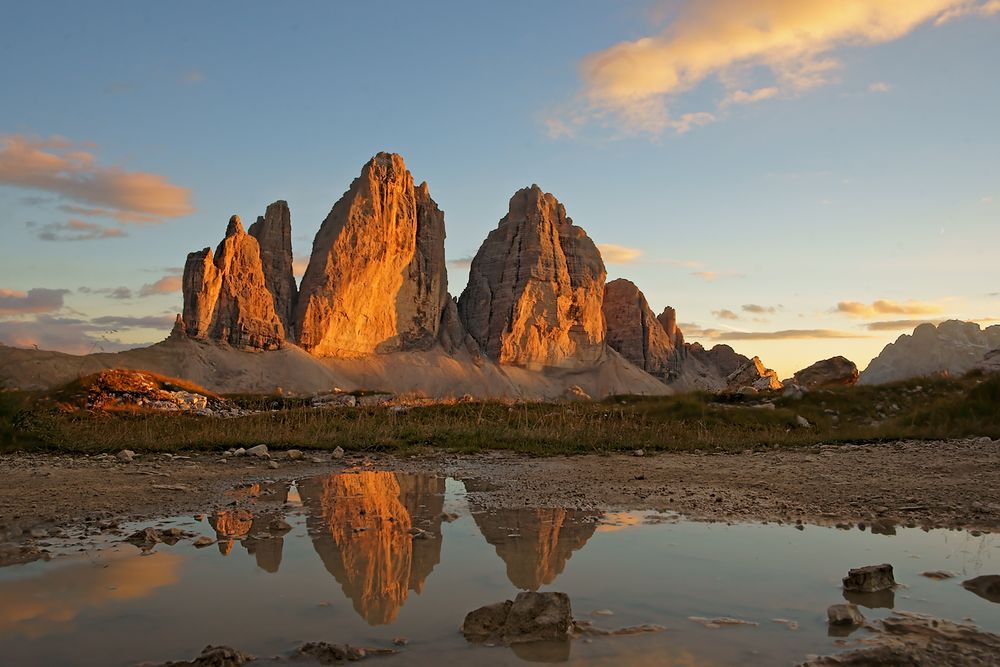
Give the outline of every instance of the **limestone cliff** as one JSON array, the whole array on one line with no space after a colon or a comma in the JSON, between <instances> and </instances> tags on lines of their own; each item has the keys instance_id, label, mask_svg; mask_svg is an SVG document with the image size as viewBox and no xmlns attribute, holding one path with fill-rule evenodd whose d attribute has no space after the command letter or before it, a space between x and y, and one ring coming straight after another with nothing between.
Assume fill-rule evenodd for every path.
<instances>
[{"instance_id":1,"label":"limestone cliff","mask_svg":"<svg viewBox=\"0 0 1000 667\"><path fill-rule=\"evenodd\" d=\"M595 363L605 354L605 323L601 307L606 271L598 250L584 230L574 225L557 199L535 185L518 191L510 200L508 213L488 236L472 261L469 282L458 302L459 315L466 329L487 356L501 363L528 366L574 367Z\"/></svg>"},{"instance_id":2,"label":"limestone cliff","mask_svg":"<svg viewBox=\"0 0 1000 667\"><path fill-rule=\"evenodd\" d=\"M444 216L430 197L425 184L415 189L412 176L399 155L380 153L370 160L323 222L313 244L312 254L301 284L294 320L299 346L318 356L356 357L373 353L428 348L438 337L441 317L448 298L444 259Z\"/></svg>"},{"instance_id":3,"label":"limestone cliff","mask_svg":"<svg viewBox=\"0 0 1000 667\"><path fill-rule=\"evenodd\" d=\"M259 245L256 239L244 231L239 216L232 216L225 237L214 254L209 248L188 255L182 280L184 300L183 319L186 332L191 337L224 341L237 348L267 350L280 348L285 338L284 328L275 310L274 302L265 280Z\"/></svg>"},{"instance_id":4,"label":"limestone cliff","mask_svg":"<svg viewBox=\"0 0 1000 667\"><path fill-rule=\"evenodd\" d=\"M259 246L266 287L271 295L276 313L281 321L287 338L291 339L294 307L297 295L297 288L292 268L293 256L292 252L290 212L287 202L280 200L269 205L264 215L258 217L256 222L249 227L248 233L256 239Z\"/></svg>"},{"instance_id":5,"label":"limestone cliff","mask_svg":"<svg viewBox=\"0 0 1000 667\"><path fill-rule=\"evenodd\" d=\"M633 282L623 279L616 279L605 286L602 309L607 325L606 341L608 345L622 355L626 360L649 373L661 378L667 375L671 356L674 352L673 336L676 336L676 324L672 336L654 315L643 294Z\"/></svg>"}]
</instances>

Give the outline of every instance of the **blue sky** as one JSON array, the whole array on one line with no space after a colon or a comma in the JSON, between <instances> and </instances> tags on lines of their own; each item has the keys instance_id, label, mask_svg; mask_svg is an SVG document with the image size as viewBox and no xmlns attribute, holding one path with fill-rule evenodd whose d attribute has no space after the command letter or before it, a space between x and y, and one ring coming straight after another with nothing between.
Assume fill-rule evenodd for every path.
<instances>
[{"instance_id":1,"label":"blue sky","mask_svg":"<svg viewBox=\"0 0 1000 667\"><path fill-rule=\"evenodd\" d=\"M757 355L784 376L818 358L844 353L861 366L916 320L956 317L989 323L1000 314L1000 131L1000 4L993 0L913 0L638 2L575 0L570 2L164 3L18 3L4 11L8 31L1 43L0 168L0 341L80 351L158 340L181 305L175 278L187 252L218 243L233 212L251 221L274 199L290 201L296 255L307 255L319 223L371 155L381 150L398 151L446 213L451 291L458 294L467 280L461 260L472 255L503 214L512 191L534 182L556 195L596 242L624 248L606 256L610 278L629 277L644 291L655 311L673 304L692 339ZM23 176L28 151L76 159L72 186L50 175ZM125 199L134 172L150 175L145 203ZM767 24L766 36L741 29Z\"/></svg>"}]
</instances>

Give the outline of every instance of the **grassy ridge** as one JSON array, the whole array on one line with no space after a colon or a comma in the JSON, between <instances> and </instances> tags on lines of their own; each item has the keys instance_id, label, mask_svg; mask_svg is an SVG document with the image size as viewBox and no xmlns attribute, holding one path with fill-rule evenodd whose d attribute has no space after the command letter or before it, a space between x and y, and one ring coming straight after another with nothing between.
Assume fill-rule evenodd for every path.
<instances>
[{"instance_id":1,"label":"grassy ridge","mask_svg":"<svg viewBox=\"0 0 1000 667\"><path fill-rule=\"evenodd\" d=\"M742 450L750 447L807 445L822 442L851 442L914 438L981 436L1000 438L1000 377L987 378L923 379L890 385L813 391L800 400L777 397L718 397L706 394L689 394L672 397L615 397L592 403L539 404L469 403L415 407L395 412L385 408L355 408L313 409L279 397L239 397L242 404L258 401L274 411L233 419L200 418L185 415L143 412L88 413L59 411L30 395L0 392L0 446L4 449L86 452L116 451L126 447L138 451L213 450L263 443L274 449L299 448L408 451L430 446L465 452L501 448L538 454L706 449ZM766 400L774 401L774 410L749 407ZM812 423L811 429L796 425L799 414Z\"/></svg>"}]
</instances>

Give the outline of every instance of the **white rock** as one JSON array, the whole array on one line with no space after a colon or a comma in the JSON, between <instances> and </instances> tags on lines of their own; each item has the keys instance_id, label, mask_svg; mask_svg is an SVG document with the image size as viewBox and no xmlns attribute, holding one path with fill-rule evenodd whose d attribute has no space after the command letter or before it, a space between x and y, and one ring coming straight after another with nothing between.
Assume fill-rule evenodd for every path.
<instances>
[{"instance_id":1,"label":"white rock","mask_svg":"<svg viewBox=\"0 0 1000 667\"><path fill-rule=\"evenodd\" d=\"M803 428L811 428L812 424L805 418L800 415L796 415L796 421L797 425Z\"/></svg>"},{"instance_id":2,"label":"white rock","mask_svg":"<svg viewBox=\"0 0 1000 667\"><path fill-rule=\"evenodd\" d=\"M132 462L135 457L135 453L131 450L123 449L117 455L118 460L125 462Z\"/></svg>"},{"instance_id":3,"label":"white rock","mask_svg":"<svg viewBox=\"0 0 1000 667\"><path fill-rule=\"evenodd\" d=\"M255 456L259 458L268 458L269 456L267 445L261 444L250 448L246 450L246 454L251 456Z\"/></svg>"},{"instance_id":4,"label":"white rock","mask_svg":"<svg viewBox=\"0 0 1000 667\"><path fill-rule=\"evenodd\" d=\"M238 456L236 457L244 456L246 455L246 451L247 450L242 447L240 447L233 452L233 456Z\"/></svg>"},{"instance_id":5,"label":"white rock","mask_svg":"<svg viewBox=\"0 0 1000 667\"><path fill-rule=\"evenodd\" d=\"M303 451L296 449L291 449L287 451L287 457L292 460L298 460L303 458Z\"/></svg>"}]
</instances>

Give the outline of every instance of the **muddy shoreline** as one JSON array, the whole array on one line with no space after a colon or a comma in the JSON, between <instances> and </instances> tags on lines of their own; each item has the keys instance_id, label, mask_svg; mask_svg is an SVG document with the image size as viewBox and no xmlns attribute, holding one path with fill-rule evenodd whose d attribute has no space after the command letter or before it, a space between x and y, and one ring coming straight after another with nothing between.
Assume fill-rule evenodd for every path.
<instances>
[{"instance_id":1,"label":"muddy shoreline","mask_svg":"<svg viewBox=\"0 0 1000 667\"><path fill-rule=\"evenodd\" d=\"M675 512L700 521L757 521L868 527L889 533L896 526L963 529L987 532L1000 531L1000 441L981 439L817 447L742 452L737 454L702 452L647 455L590 455L535 458L501 451L464 455L435 451L419 457L349 454L338 460L328 452L307 452L305 457L294 462L279 452L272 452L277 469L264 460L242 457L223 460L218 454L195 453L179 456L146 453L127 463L112 457L63 456L19 453L0 456L0 537L6 542L31 541L31 531L63 529L110 520L127 521L206 511L233 503L223 492L240 483L301 478L358 466L442 475L476 481L475 502L486 508L555 507L600 511L650 509Z\"/></svg>"},{"instance_id":2,"label":"muddy shoreline","mask_svg":"<svg viewBox=\"0 0 1000 667\"><path fill-rule=\"evenodd\" d=\"M878 531L891 531L893 527L956 528L987 532L1000 531L1000 441L968 439L945 441L826 446L729 454L706 452L641 455L591 455L536 458L499 451L464 456L440 451L419 457L349 454L338 460L328 452L307 452L305 458L294 461L275 451L276 470L267 461L244 457L225 460L217 454L194 453L178 456L145 453L128 464L110 456L101 457L12 454L0 456L4 482L0 491L0 535L8 542L30 539L32 529L66 528L93 522L138 520L210 510L233 502L223 492L240 483L301 478L358 466L442 475L477 481L476 503L489 508L556 507L599 511L651 509L676 512L701 521L759 521L848 526L867 525Z\"/></svg>"}]
</instances>

